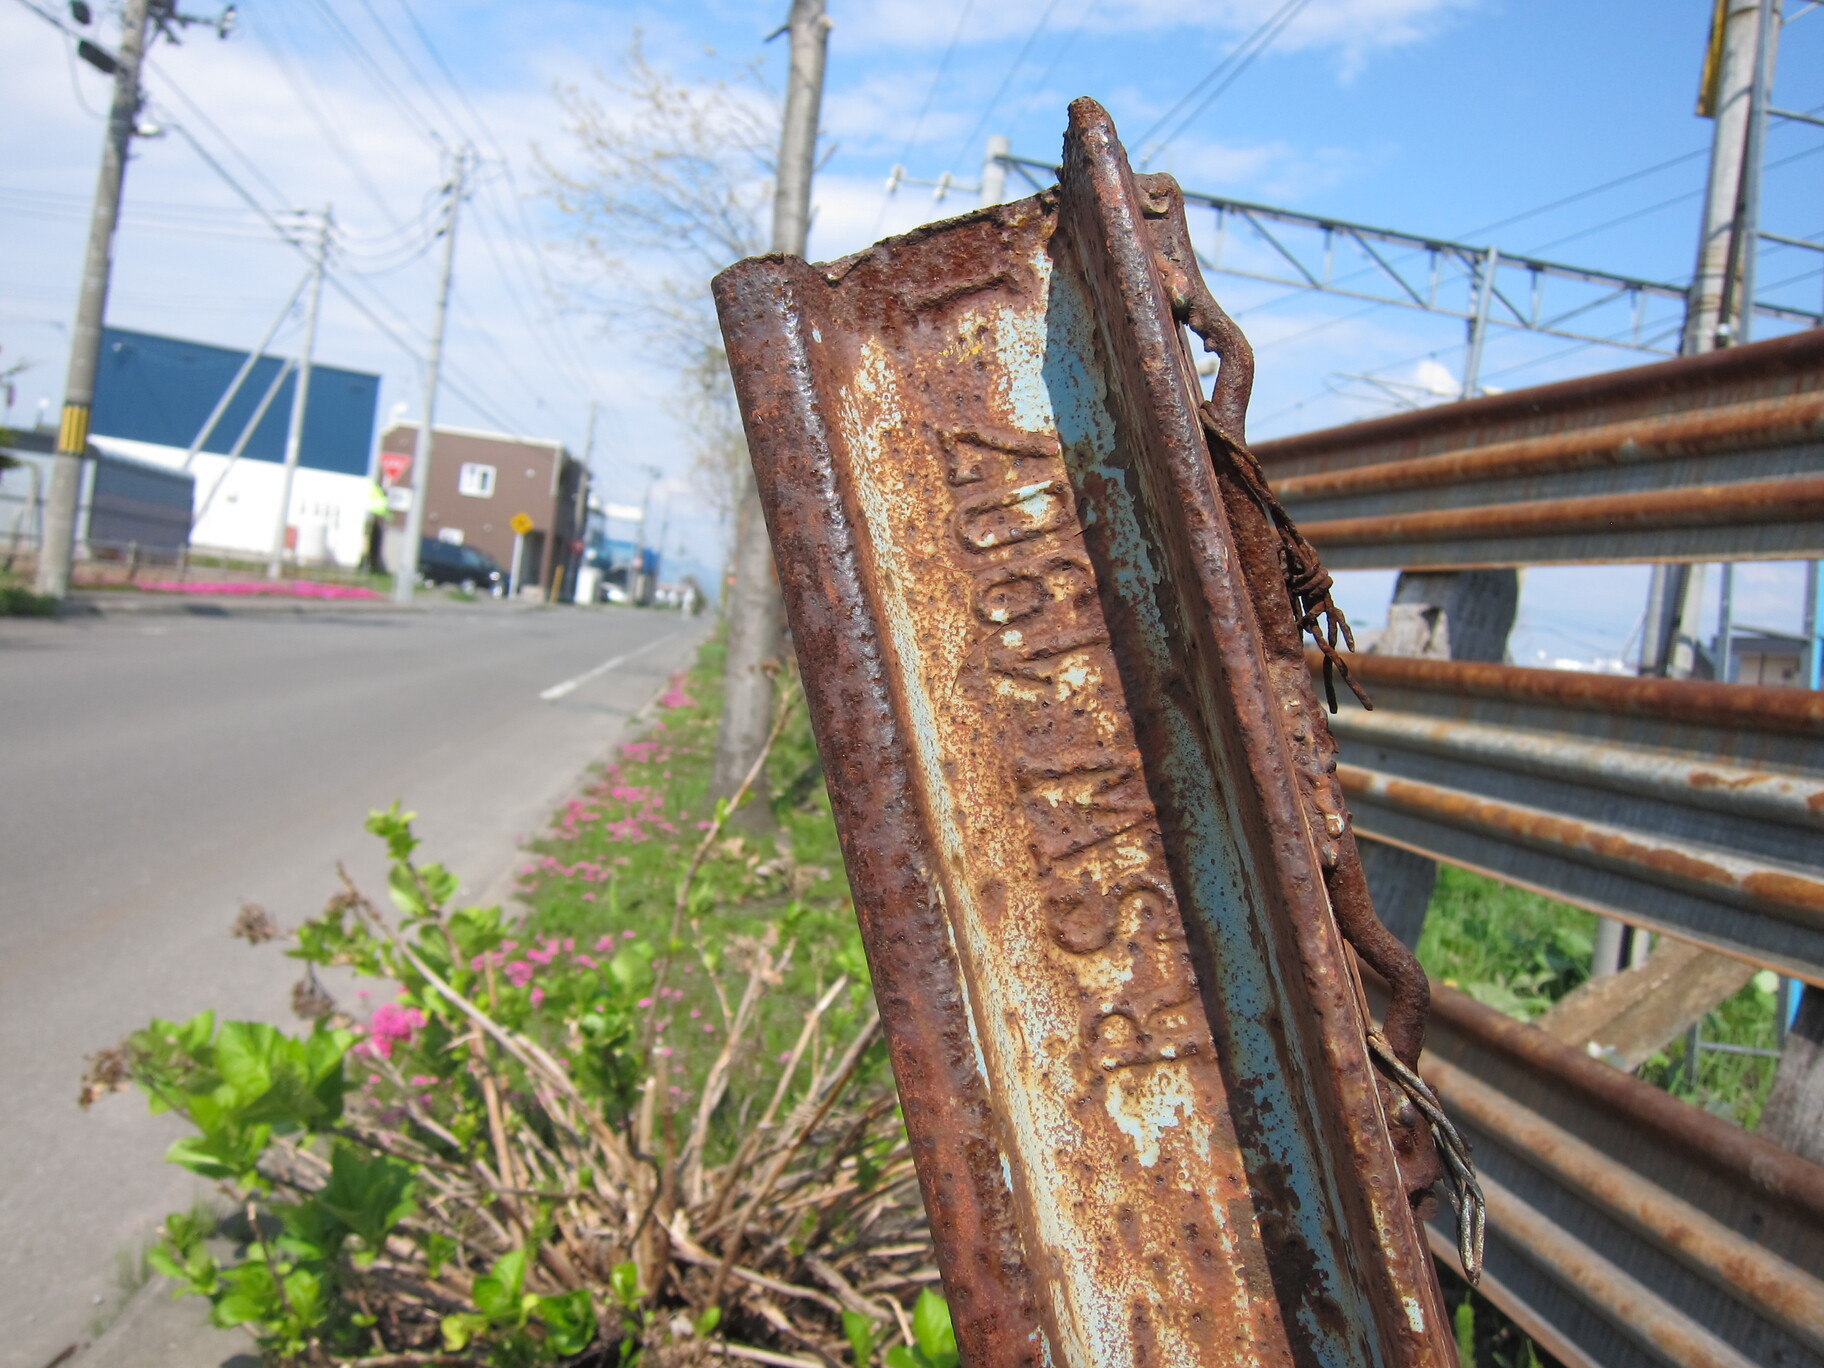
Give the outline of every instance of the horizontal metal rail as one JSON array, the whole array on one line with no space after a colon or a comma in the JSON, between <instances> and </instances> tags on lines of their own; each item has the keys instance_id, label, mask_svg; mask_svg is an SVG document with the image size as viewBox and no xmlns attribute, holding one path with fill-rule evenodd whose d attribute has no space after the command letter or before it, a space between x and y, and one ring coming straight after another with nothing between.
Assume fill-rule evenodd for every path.
<instances>
[{"instance_id":1,"label":"horizontal metal rail","mask_svg":"<svg viewBox=\"0 0 1824 1368\"><path fill-rule=\"evenodd\" d=\"M1488 1265L1481 1289L1567 1368L1796 1368L1824 1361L1824 1168L1593 1059L1444 985L1434 983L1432 1025L1423 1065L1472 1144L1489 1204ZM1434 1221L1429 1234L1440 1257L1449 1257L1449 1230Z\"/></svg>"},{"instance_id":2,"label":"horizontal metal rail","mask_svg":"<svg viewBox=\"0 0 1824 1368\"><path fill-rule=\"evenodd\" d=\"M1824 695L1804 691L1589 675L1499 665L1363 655L1351 664L1376 704L1371 713L1349 703L1331 720L1341 750L1339 772L1360 834L1419 852L1824 984Z\"/></svg>"},{"instance_id":3,"label":"horizontal metal rail","mask_svg":"<svg viewBox=\"0 0 1824 1368\"><path fill-rule=\"evenodd\" d=\"M1281 500L1332 568L1438 569L1512 565L1813 558L1824 554L1824 329L1726 351L1485 398L1262 444L1258 452Z\"/></svg>"}]
</instances>

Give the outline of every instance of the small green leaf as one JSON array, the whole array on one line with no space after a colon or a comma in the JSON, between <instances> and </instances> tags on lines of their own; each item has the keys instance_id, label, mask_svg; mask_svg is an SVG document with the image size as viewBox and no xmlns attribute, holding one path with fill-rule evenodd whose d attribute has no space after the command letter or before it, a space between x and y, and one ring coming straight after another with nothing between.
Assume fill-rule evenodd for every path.
<instances>
[{"instance_id":1,"label":"small green leaf","mask_svg":"<svg viewBox=\"0 0 1824 1368\"><path fill-rule=\"evenodd\" d=\"M723 1313L719 1306L711 1306L697 1316L693 1323L693 1330L697 1338L706 1338L713 1333L720 1323Z\"/></svg>"},{"instance_id":2,"label":"small green leaf","mask_svg":"<svg viewBox=\"0 0 1824 1368\"><path fill-rule=\"evenodd\" d=\"M959 1361L951 1319L946 1300L928 1287L922 1289L915 1305L912 1319L914 1335L920 1350L935 1368L957 1368Z\"/></svg>"},{"instance_id":3,"label":"small green leaf","mask_svg":"<svg viewBox=\"0 0 1824 1368\"><path fill-rule=\"evenodd\" d=\"M636 1305L639 1300L638 1274L636 1265L631 1262L624 1262L613 1266L610 1276L610 1287L617 1300L625 1307L630 1309Z\"/></svg>"},{"instance_id":4,"label":"small green leaf","mask_svg":"<svg viewBox=\"0 0 1824 1368\"><path fill-rule=\"evenodd\" d=\"M845 1335L849 1343L855 1368L871 1368L875 1338L873 1322L867 1317L855 1311L843 1311L842 1322Z\"/></svg>"}]
</instances>

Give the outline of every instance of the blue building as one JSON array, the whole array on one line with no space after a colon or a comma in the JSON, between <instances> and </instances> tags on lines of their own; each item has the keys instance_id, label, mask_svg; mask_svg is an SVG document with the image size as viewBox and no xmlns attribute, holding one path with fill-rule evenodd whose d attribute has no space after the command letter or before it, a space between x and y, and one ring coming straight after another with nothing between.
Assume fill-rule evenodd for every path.
<instances>
[{"instance_id":1,"label":"blue building","mask_svg":"<svg viewBox=\"0 0 1824 1368\"><path fill-rule=\"evenodd\" d=\"M91 426L95 435L187 449L247 357L247 352L111 327L104 329ZM299 461L303 468L366 477L372 457L380 378L376 375L313 364ZM280 358L262 355L202 449L226 456L283 364ZM289 374L244 450L245 458L282 462L297 377Z\"/></svg>"}]
</instances>

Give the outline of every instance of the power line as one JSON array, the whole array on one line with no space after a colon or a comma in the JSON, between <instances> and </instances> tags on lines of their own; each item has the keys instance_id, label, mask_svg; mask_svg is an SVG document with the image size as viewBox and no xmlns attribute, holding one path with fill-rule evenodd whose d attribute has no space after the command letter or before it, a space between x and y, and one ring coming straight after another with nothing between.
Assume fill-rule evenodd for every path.
<instances>
[{"instance_id":1,"label":"power line","mask_svg":"<svg viewBox=\"0 0 1824 1368\"><path fill-rule=\"evenodd\" d=\"M1016 55L974 127L964 139L958 152L952 160L952 167L970 153L1028 55L1063 0L1051 0Z\"/></svg>"},{"instance_id":2,"label":"power line","mask_svg":"<svg viewBox=\"0 0 1824 1368\"><path fill-rule=\"evenodd\" d=\"M397 226L399 221L382 194L353 153L342 130L334 124L308 88L307 78L294 69L294 65L267 36L263 25L254 25L255 36L322 134L327 145L385 219Z\"/></svg>"},{"instance_id":3,"label":"power line","mask_svg":"<svg viewBox=\"0 0 1824 1368\"><path fill-rule=\"evenodd\" d=\"M960 40L961 35L973 11L975 0L966 0L936 69L918 114L912 126L898 162L903 165L916 143L947 69Z\"/></svg>"},{"instance_id":4,"label":"power line","mask_svg":"<svg viewBox=\"0 0 1824 1368\"><path fill-rule=\"evenodd\" d=\"M1175 139L1245 72L1310 2L1310 0L1286 0L1285 4L1244 40L1233 48L1150 128L1134 144L1142 150L1138 164L1145 166ZM1186 104L1193 100L1213 81L1219 82L1178 124L1172 132L1148 149L1148 143L1159 130L1172 121Z\"/></svg>"}]
</instances>

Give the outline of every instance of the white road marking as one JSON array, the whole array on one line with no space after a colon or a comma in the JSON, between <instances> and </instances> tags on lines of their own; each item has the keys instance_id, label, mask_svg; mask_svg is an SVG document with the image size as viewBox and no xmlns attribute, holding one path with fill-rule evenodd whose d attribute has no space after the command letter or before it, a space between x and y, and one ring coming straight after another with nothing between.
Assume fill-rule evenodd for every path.
<instances>
[{"instance_id":1,"label":"white road marking","mask_svg":"<svg viewBox=\"0 0 1824 1368\"><path fill-rule=\"evenodd\" d=\"M539 695L541 701L553 701L567 695L582 685L653 649L677 633L671 631L635 650L613 658L578 675L542 691Z\"/></svg>"}]
</instances>

